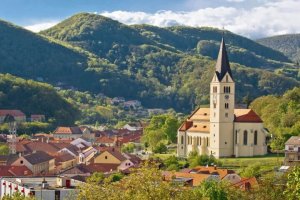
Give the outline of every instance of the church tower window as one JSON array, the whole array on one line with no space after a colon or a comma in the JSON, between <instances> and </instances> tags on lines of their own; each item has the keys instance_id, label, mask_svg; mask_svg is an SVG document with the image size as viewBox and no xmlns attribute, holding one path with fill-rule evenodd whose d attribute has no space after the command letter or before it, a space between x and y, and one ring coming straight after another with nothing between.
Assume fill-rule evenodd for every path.
<instances>
[{"instance_id":1,"label":"church tower window","mask_svg":"<svg viewBox=\"0 0 300 200\"><path fill-rule=\"evenodd\" d=\"M244 132L243 144L246 145L247 145L248 141L248 133L246 129Z\"/></svg>"},{"instance_id":2,"label":"church tower window","mask_svg":"<svg viewBox=\"0 0 300 200\"><path fill-rule=\"evenodd\" d=\"M237 140L238 134L237 129L235 132L235 144L238 144L238 138Z\"/></svg>"},{"instance_id":3,"label":"church tower window","mask_svg":"<svg viewBox=\"0 0 300 200\"><path fill-rule=\"evenodd\" d=\"M213 93L217 93L217 87L215 85L213 88Z\"/></svg>"},{"instance_id":4,"label":"church tower window","mask_svg":"<svg viewBox=\"0 0 300 200\"><path fill-rule=\"evenodd\" d=\"M254 134L254 145L257 145L257 135L258 137L257 132L255 129Z\"/></svg>"},{"instance_id":5,"label":"church tower window","mask_svg":"<svg viewBox=\"0 0 300 200\"><path fill-rule=\"evenodd\" d=\"M181 136L181 144L185 143L184 142L183 140L184 138L185 137Z\"/></svg>"}]
</instances>

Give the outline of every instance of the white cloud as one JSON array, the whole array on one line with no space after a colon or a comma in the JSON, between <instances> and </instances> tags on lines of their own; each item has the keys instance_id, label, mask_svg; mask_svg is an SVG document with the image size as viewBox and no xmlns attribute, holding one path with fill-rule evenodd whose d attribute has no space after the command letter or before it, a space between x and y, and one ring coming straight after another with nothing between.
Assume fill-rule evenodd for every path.
<instances>
[{"instance_id":1,"label":"white cloud","mask_svg":"<svg viewBox=\"0 0 300 200\"><path fill-rule=\"evenodd\" d=\"M300 32L300 23L298 23L298 19L300 19L300 14L299 9L300 5L300 1L296 0L279 0L271 2L249 9L228 7L205 8L194 11L185 12L163 11L159 11L154 13L119 11L109 12L102 12L100 14L117 20L126 24L150 24L162 27L176 25L183 25L199 27L200 26L210 26L220 28L224 27L226 29L238 34L253 38L256 38L281 34Z\"/></svg>"},{"instance_id":2,"label":"white cloud","mask_svg":"<svg viewBox=\"0 0 300 200\"><path fill-rule=\"evenodd\" d=\"M300 23L298 22L300 18L300 14L299 10L300 4L300 0L256 0L261 3L259 6L255 6L250 8L223 7L213 7L201 8L193 11L179 12L164 10L153 13L121 11L105 12L100 12L99 14L112 18L126 24L149 24L163 27L177 25L184 25L196 27L207 26L222 28L222 27L235 33L240 34L252 38L257 38L281 34L294 33L300 33ZM47 22L43 21L43 22L24 27L30 30L36 32L46 29L58 23L58 21L51 21ZM242 0L226 0L229 1L244 1Z\"/></svg>"},{"instance_id":3,"label":"white cloud","mask_svg":"<svg viewBox=\"0 0 300 200\"><path fill-rule=\"evenodd\" d=\"M57 24L58 23L60 22L57 21L52 21L48 22L44 22L31 25L30 25L23 27L29 30L34 32L38 32L42 30L44 30L53 26Z\"/></svg>"}]
</instances>

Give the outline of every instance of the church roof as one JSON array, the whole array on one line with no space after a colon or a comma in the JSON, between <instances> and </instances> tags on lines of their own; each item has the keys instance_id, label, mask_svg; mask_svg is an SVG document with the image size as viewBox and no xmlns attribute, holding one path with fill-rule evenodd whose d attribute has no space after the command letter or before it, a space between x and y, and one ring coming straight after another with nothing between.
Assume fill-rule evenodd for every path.
<instances>
[{"instance_id":1,"label":"church roof","mask_svg":"<svg viewBox=\"0 0 300 200\"><path fill-rule=\"evenodd\" d=\"M209 133L210 131L210 123L208 122L194 122L193 125L186 131L192 132L196 132Z\"/></svg>"},{"instance_id":2,"label":"church roof","mask_svg":"<svg viewBox=\"0 0 300 200\"><path fill-rule=\"evenodd\" d=\"M210 119L210 108L199 108L196 110L190 115L189 120L196 121L209 121Z\"/></svg>"},{"instance_id":3,"label":"church roof","mask_svg":"<svg viewBox=\"0 0 300 200\"><path fill-rule=\"evenodd\" d=\"M216 65L216 74L217 76L219 81L221 81L226 74L226 73L230 73L229 74L233 80L232 76L231 67L230 69L229 60L227 54L224 38L223 37L220 46L218 57Z\"/></svg>"},{"instance_id":4,"label":"church roof","mask_svg":"<svg viewBox=\"0 0 300 200\"><path fill-rule=\"evenodd\" d=\"M237 122L245 122L258 123L262 123L262 121L260 117L251 109L234 109L235 119L234 121Z\"/></svg>"}]
</instances>

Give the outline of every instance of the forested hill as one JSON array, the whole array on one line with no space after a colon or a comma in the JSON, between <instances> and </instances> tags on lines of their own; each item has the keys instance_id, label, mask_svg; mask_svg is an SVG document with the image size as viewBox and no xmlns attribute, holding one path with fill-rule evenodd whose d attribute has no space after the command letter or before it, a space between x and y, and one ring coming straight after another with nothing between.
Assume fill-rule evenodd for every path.
<instances>
[{"instance_id":1,"label":"forested hill","mask_svg":"<svg viewBox=\"0 0 300 200\"><path fill-rule=\"evenodd\" d=\"M275 36L272 37L264 38L257 40L257 42L273 49L277 50L281 52L295 62L300 62L300 34L289 34L285 35Z\"/></svg>"},{"instance_id":2,"label":"forested hill","mask_svg":"<svg viewBox=\"0 0 300 200\"><path fill-rule=\"evenodd\" d=\"M72 125L80 116L79 110L72 105L61 96L57 92L51 85L43 83L36 82L32 80L26 80L7 74L0 74L0 109L18 109L23 111L28 118L32 114L41 114L46 116L47 120L55 125Z\"/></svg>"},{"instance_id":3,"label":"forested hill","mask_svg":"<svg viewBox=\"0 0 300 200\"><path fill-rule=\"evenodd\" d=\"M197 104L208 103L209 86L213 73L215 62L222 34L220 30L209 28L199 28L179 27L161 28L145 25L128 26L108 18L97 15L84 13L78 14L43 32L36 34L6 22L0 20L0 73L9 73L21 77L44 81L60 87L74 87L84 91L88 91L96 94L100 92L111 97L122 96L128 99L139 99L145 107L173 108L179 111L189 112ZM229 59L236 63L231 63L233 70L234 77L237 83L237 96L239 102L246 96L253 98L263 95L272 94L281 94L286 90L295 86L299 86L299 81L284 73L280 74L276 72L286 66L291 65L290 61L281 53L261 45L248 39L226 31L224 35L229 52Z\"/></svg>"},{"instance_id":4,"label":"forested hill","mask_svg":"<svg viewBox=\"0 0 300 200\"><path fill-rule=\"evenodd\" d=\"M174 27L166 28L162 28L146 25L142 25L128 26L111 19L99 15L84 13L74 15L74 16L47 30L40 32L45 35L74 44L90 51L102 57L106 57L112 62L119 64L127 61L125 57L130 56L132 51L138 51L140 45L152 47L151 51L157 51L158 48L175 52L182 52L198 54L215 58L218 51L219 43L222 37L223 31L218 29L208 28ZM276 68L282 65L280 62L289 62L288 58L281 53L270 48L268 48L244 37L226 31L224 34L232 62L236 62L240 64L253 67L272 68Z\"/></svg>"}]
</instances>

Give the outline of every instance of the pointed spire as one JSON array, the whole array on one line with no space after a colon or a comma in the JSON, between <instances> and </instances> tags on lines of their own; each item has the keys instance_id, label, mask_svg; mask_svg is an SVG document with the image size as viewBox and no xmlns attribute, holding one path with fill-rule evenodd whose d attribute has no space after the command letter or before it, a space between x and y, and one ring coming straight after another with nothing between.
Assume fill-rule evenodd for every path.
<instances>
[{"instance_id":1,"label":"pointed spire","mask_svg":"<svg viewBox=\"0 0 300 200\"><path fill-rule=\"evenodd\" d=\"M233 80L231 71L227 54L224 38L222 36L222 39L219 52L217 61L216 66L216 73L218 77L219 81L221 81L227 72L228 72Z\"/></svg>"}]
</instances>

